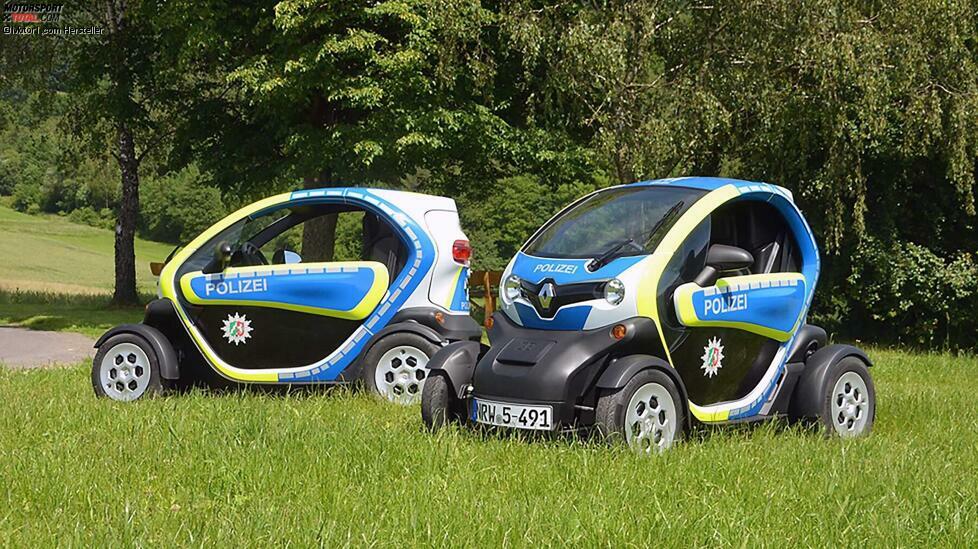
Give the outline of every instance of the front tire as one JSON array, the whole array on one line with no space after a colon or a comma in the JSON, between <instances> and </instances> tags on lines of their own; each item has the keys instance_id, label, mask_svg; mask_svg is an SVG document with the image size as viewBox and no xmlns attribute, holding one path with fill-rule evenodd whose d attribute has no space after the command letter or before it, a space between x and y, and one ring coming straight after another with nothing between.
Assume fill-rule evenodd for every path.
<instances>
[{"instance_id":1,"label":"front tire","mask_svg":"<svg viewBox=\"0 0 978 549\"><path fill-rule=\"evenodd\" d=\"M607 392L599 397L596 409L596 426L600 434L612 441L623 441L632 449L643 454L660 453L668 449L684 435L686 407L675 384L667 374L657 370L645 370L635 375L623 388Z\"/></svg>"},{"instance_id":2,"label":"front tire","mask_svg":"<svg viewBox=\"0 0 978 549\"><path fill-rule=\"evenodd\" d=\"M93 360L91 379L95 395L119 401L133 401L138 399L151 397L161 394L163 390L159 358L150 344L143 338L137 335L125 333L111 337L100 347Z\"/></svg>"},{"instance_id":3,"label":"front tire","mask_svg":"<svg viewBox=\"0 0 978 549\"><path fill-rule=\"evenodd\" d=\"M456 396L448 379L444 374L434 374L429 377L424 386L421 401L421 410L423 422L429 431L436 432L450 422L460 422L464 420L464 405Z\"/></svg>"},{"instance_id":4,"label":"front tire","mask_svg":"<svg viewBox=\"0 0 978 549\"><path fill-rule=\"evenodd\" d=\"M428 376L427 364L430 358L439 349L436 345L416 334L403 332L388 335L375 344L366 355L361 378L365 386L375 393L390 401L405 405L413 404L420 401L423 389Z\"/></svg>"},{"instance_id":5,"label":"front tire","mask_svg":"<svg viewBox=\"0 0 978 549\"><path fill-rule=\"evenodd\" d=\"M820 417L829 434L846 438L850 438L868 435L874 423L876 407L874 385L868 370L862 361L854 357L846 357L831 367L826 379L821 402L822 406Z\"/></svg>"}]
</instances>

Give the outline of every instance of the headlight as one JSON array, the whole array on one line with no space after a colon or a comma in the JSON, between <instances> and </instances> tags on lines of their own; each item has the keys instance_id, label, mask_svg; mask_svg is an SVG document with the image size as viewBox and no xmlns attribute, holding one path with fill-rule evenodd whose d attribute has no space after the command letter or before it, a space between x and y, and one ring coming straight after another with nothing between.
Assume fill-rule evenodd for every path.
<instances>
[{"instance_id":1,"label":"headlight","mask_svg":"<svg viewBox=\"0 0 978 549\"><path fill-rule=\"evenodd\" d=\"M521 281L519 277L511 274L511 275L507 277L503 285L502 292L503 299L508 303L511 303L522 295L521 286Z\"/></svg>"},{"instance_id":2,"label":"headlight","mask_svg":"<svg viewBox=\"0 0 978 549\"><path fill-rule=\"evenodd\" d=\"M615 305L621 303L625 295L625 287L622 281L618 279L612 279L606 283L604 290L604 297L610 304Z\"/></svg>"}]
</instances>

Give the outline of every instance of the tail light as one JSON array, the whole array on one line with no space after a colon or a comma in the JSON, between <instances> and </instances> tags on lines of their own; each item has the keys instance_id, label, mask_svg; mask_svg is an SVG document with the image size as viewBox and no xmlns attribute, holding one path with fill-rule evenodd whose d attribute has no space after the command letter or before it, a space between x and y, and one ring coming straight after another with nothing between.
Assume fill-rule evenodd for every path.
<instances>
[{"instance_id":1,"label":"tail light","mask_svg":"<svg viewBox=\"0 0 978 549\"><path fill-rule=\"evenodd\" d=\"M468 240L464 240L460 239L455 241L452 249L454 261L461 264L468 264L472 255L472 249Z\"/></svg>"}]
</instances>

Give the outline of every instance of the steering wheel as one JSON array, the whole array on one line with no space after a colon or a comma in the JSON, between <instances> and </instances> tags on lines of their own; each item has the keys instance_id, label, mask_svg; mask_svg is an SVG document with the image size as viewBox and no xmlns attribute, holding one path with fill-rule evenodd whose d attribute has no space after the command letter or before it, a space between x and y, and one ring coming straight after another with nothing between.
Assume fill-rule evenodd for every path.
<instances>
[{"instance_id":1,"label":"steering wheel","mask_svg":"<svg viewBox=\"0 0 978 549\"><path fill-rule=\"evenodd\" d=\"M242 244L239 250L246 260L249 265L269 265L267 259L258 247L249 241Z\"/></svg>"}]
</instances>

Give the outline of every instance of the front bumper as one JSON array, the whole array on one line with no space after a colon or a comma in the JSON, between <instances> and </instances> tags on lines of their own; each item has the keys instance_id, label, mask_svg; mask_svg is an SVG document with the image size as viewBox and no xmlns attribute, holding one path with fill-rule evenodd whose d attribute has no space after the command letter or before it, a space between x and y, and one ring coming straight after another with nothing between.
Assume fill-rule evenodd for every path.
<instances>
[{"instance_id":1,"label":"front bumper","mask_svg":"<svg viewBox=\"0 0 978 549\"><path fill-rule=\"evenodd\" d=\"M592 410L597 398L595 384L611 359L632 354L659 354L661 344L656 326L651 319L640 317L620 321L626 328L626 336L619 340L611 335L612 326L583 331L556 331L524 328L515 324L504 315L496 313L490 335L491 347L478 363L473 374L471 398L526 405L548 405L553 408L555 421L565 428L577 423L582 414ZM472 402L470 398L466 409L471 420Z\"/></svg>"}]
</instances>

